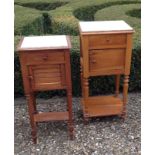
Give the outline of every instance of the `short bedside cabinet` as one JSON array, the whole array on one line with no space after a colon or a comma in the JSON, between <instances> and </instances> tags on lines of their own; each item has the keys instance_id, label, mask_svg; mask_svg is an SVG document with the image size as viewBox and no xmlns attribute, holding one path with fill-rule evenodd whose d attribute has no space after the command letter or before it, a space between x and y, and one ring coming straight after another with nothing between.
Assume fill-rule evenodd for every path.
<instances>
[{"instance_id":1,"label":"short bedside cabinet","mask_svg":"<svg viewBox=\"0 0 155 155\"><path fill-rule=\"evenodd\" d=\"M37 122L54 121L62 121L60 120L68 121L68 125L71 140L73 137L73 133L72 110L72 91L71 80L70 57L70 51L71 45L69 37L64 35L59 35L57 36L38 36L24 37L20 42L18 48L22 74L25 94L26 98L27 98L30 121L32 129L32 134L33 142L36 143L37 137ZM66 110L62 112L43 112L41 113L37 111L35 93L41 91L55 90L58 89L63 89L67 91L67 102L68 102Z\"/></svg>"}]
</instances>

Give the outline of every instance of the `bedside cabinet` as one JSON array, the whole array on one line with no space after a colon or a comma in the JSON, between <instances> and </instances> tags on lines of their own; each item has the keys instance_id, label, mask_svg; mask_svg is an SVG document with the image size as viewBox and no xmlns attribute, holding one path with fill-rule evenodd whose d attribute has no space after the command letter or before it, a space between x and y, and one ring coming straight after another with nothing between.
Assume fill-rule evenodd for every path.
<instances>
[{"instance_id":1,"label":"bedside cabinet","mask_svg":"<svg viewBox=\"0 0 155 155\"><path fill-rule=\"evenodd\" d=\"M29 113L32 130L32 136L34 143L36 143L37 137L37 122L54 121L59 121L61 120L68 121L68 125L69 129L70 137L73 138L73 133L72 110L72 91L71 80L70 57L70 51L71 45L69 36L61 35L59 36L40 36L24 37L20 42L18 48L22 74L24 87L25 95L27 99ZM67 103L68 101L67 108L62 112L46 112L40 113L37 111L35 93L41 91L55 90L58 89L63 89L67 91Z\"/></svg>"},{"instance_id":2,"label":"bedside cabinet","mask_svg":"<svg viewBox=\"0 0 155 155\"><path fill-rule=\"evenodd\" d=\"M86 120L90 117L102 116L113 115L120 115L125 119L128 88L129 77L130 71L131 60L132 48L132 35L134 31L133 28L123 21L93 21L91 22L79 22L80 40L81 49L80 52L81 74L82 99L81 101L84 115L84 120ZM89 96L89 78L97 76L104 76L105 75L115 75L116 79L115 81L116 85L116 90L114 96ZM123 94L123 98L118 97L119 91L120 74L124 75Z\"/></svg>"}]
</instances>

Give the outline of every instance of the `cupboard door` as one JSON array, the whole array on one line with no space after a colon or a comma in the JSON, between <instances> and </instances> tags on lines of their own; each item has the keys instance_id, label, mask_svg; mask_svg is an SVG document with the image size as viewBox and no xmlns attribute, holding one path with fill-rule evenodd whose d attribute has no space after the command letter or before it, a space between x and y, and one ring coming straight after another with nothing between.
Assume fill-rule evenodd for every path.
<instances>
[{"instance_id":1,"label":"cupboard door","mask_svg":"<svg viewBox=\"0 0 155 155\"><path fill-rule=\"evenodd\" d=\"M108 74L106 75L113 74L120 74L124 72L125 58L125 49L105 49L103 50L90 50L89 53L89 70L91 75L103 75Z\"/></svg>"},{"instance_id":2,"label":"cupboard door","mask_svg":"<svg viewBox=\"0 0 155 155\"><path fill-rule=\"evenodd\" d=\"M43 90L60 89L64 89L65 87L65 68L63 64L58 64L53 65L41 65L33 66L29 66L29 76L31 83L32 89L36 91Z\"/></svg>"}]
</instances>

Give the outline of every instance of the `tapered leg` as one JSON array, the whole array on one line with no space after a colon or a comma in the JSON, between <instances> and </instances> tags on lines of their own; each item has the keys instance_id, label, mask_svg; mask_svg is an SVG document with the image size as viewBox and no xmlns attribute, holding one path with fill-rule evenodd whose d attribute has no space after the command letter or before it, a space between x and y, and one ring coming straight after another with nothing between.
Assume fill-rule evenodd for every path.
<instances>
[{"instance_id":1,"label":"tapered leg","mask_svg":"<svg viewBox=\"0 0 155 155\"><path fill-rule=\"evenodd\" d=\"M67 62L65 66L66 72L66 77L67 93L67 108L69 115L68 125L70 137L70 139L73 139L74 135L73 119L72 108L72 89L71 76L71 72L70 61L70 57L69 52L65 52L66 59L66 63Z\"/></svg>"},{"instance_id":2,"label":"tapered leg","mask_svg":"<svg viewBox=\"0 0 155 155\"><path fill-rule=\"evenodd\" d=\"M80 66L80 71L81 83L82 96L84 96L83 83L83 73L82 66Z\"/></svg>"},{"instance_id":3,"label":"tapered leg","mask_svg":"<svg viewBox=\"0 0 155 155\"><path fill-rule=\"evenodd\" d=\"M36 111L34 110L36 110L34 104L34 99L32 94L28 94L30 95L26 95L26 96L28 103L28 108L30 120L30 122L32 130L31 135L32 133L32 138L34 143L36 144L37 140L37 129L36 122L34 120L34 116L33 116Z\"/></svg>"},{"instance_id":4,"label":"tapered leg","mask_svg":"<svg viewBox=\"0 0 155 155\"><path fill-rule=\"evenodd\" d=\"M84 115L84 124L87 125L89 120L88 116Z\"/></svg>"},{"instance_id":5,"label":"tapered leg","mask_svg":"<svg viewBox=\"0 0 155 155\"><path fill-rule=\"evenodd\" d=\"M69 130L70 139L72 140L74 137L74 133L73 120L72 107L72 94L71 90L67 90L67 98L68 106L67 107L69 114L68 126Z\"/></svg>"},{"instance_id":6,"label":"tapered leg","mask_svg":"<svg viewBox=\"0 0 155 155\"><path fill-rule=\"evenodd\" d=\"M87 98L89 95L89 83L88 78L83 78L84 86L84 98Z\"/></svg>"},{"instance_id":7,"label":"tapered leg","mask_svg":"<svg viewBox=\"0 0 155 155\"><path fill-rule=\"evenodd\" d=\"M126 106L127 102L128 88L129 76L127 75L124 76L123 89L123 107L122 118L125 119L126 117Z\"/></svg>"},{"instance_id":8,"label":"tapered leg","mask_svg":"<svg viewBox=\"0 0 155 155\"><path fill-rule=\"evenodd\" d=\"M118 97L119 93L120 79L120 75L116 75L115 78L115 96Z\"/></svg>"},{"instance_id":9,"label":"tapered leg","mask_svg":"<svg viewBox=\"0 0 155 155\"><path fill-rule=\"evenodd\" d=\"M83 98L85 99L89 97L89 83L88 78L83 78L84 91L83 96L84 94ZM84 121L84 124L88 124L89 119L87 115L87 107L85 107ZM85 106L85 105L84 104L84 106Z\"/></svg>"},{"instance_id":10,"label":"tapered leg","mask_svg":"<svg viewBox=\"0 0 155 155\"><path fill-rule=\"evenodd\" d=\"M33 105L35 113L37 113L36 100L36 94L34 92L32 95Z\"/></svg>"}]
</instances>

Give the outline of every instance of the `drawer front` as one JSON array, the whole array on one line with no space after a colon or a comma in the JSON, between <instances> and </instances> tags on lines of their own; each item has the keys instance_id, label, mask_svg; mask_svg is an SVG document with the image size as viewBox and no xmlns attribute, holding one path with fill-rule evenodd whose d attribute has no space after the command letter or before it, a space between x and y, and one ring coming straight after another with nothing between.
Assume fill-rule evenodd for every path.
<instances>
[{"instance_id":1,"label":"drawer front","mask_svg":"<svg viewBox=\"0 0 155 155\"><path fill-rule=\"evenodd\" d=\"M89 36L89 49L97 49L102 48L109 47L113 45L114 46L119 46L117 45L124 46L125 46L126 42L126 35L124 34L105 34L101 35L97 35Z\"/></svg>"},{"instance_id":2,"label":"drawer front","mask_svg":"<svg viewBox=\"0 0 155 155\"><path fill-rule=\"evenodd\" d=\"M42 64L46 64L59 63L64 62L65 58L64 52L58 51L46 52L48 51L39 52L41 51L36 51L32 52L27 52L25 55L26 64L29 65Z\"/></svg>"},{"instance_id":3,"label":"drawer front","mask_svg":"<svg viewBox=\"0 0 155 155\"><path fill-rule=\"evenodd\" d=\"M113 74L122 73L124 72L125 58L125 49L107 49L103 50L93 50L89 51L89 69L91 76L96 75Z\"/></svg>"},{"instance_id":4,"label":"drawer front","mask_svg":"<svg viewBox=\"0 0 155 155\"><path fill-rule=\"evenodd\" d=\"M29 66L29 76L31 83L32 89L35 90L45 90L60 89L65 87L66 80L65 79L65 66L63 64L59 65L55 64L57 65L47 65Z\"/></svg>"}]
</instances>

